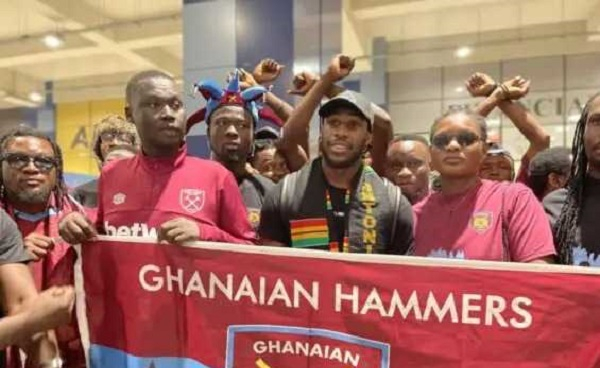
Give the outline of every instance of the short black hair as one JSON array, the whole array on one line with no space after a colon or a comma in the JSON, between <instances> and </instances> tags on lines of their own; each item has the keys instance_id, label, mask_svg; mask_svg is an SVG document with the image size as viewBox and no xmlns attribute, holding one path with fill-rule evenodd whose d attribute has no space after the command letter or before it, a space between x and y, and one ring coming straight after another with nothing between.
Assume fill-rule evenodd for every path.
<instances>
[{"instance_id":1,"label":"short black hair","mask_svg":"<svg viewBox=\"0 0 600 368\"><path fill-rule=\"evenodd\" d=\"M142 81L152 78L164 78L169 80L174 81L173 77L165 72L158 70L148 70L137 73L130 78L126 86L126 101L129 105L134 94L137 93L139 85Z\"/></svg>"},{"instance_id":2,"label":"short black hair","mask_svg":"<svg viewBox=\"0 0 600 368\"><path fill-rule=\"evenodd\" d=\"M430 140L432 140L436 129L440 122L445 119L452 116L459 115L464 115L474 120L479 126L481 134L481 140L486 143L487 139L487 124L485 118L480 114L468 108L458 106L449 108L447 112L440 117L436 119L431 127L430 132Z\"/></svg>"},{"instance_id":3,"label":"short black hair","mask_svg":"<svg viewBox=\"0 0 600 368\"><path fill-rule=\"evenodd\" d=\"M427 146L429 146L429 141L424 137L420 135L416 134L401 134L395 136L391 143L401 142L408 141L414 141L422 143L426 145Z\"/></svg>"},{"instance_id":4,"label":"short black hair","mask_svg":"<svg viewBox=\"0 0 600 368\"><path fill-rule=\"evenodd\" d=\"M568 176L569 175L571 166L571 150L564 147L554 147L542 151L534 156L529 165L529 185L532 190L538 199L542 199L548 182L548 176L552 173Z\"/></svg>"}]
</instances>

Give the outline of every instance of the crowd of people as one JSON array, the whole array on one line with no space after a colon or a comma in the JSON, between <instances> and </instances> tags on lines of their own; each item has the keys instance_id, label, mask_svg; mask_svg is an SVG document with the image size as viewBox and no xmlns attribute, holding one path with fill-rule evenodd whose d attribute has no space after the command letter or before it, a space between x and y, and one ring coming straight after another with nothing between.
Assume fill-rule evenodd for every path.
<instances>
[{"instance_id":1,"label":"crowd of people","mask_svg":"<svg viewBox=\"0 0 600 368\"><path fill-rule=\"evenodd\" d=\"M201 81L194 86L206 103L202 109L185 112L180 91L172 77L160 71L144 71L133 76L126 86L124 117L109 115L96 125L93 149L102 171L99 178L76 188L68 188L63 177L63 162L60 148L52 139L30 128L20 127L0 139L0 281L6 318L0 319L0 343L7 348L6 366L17 367L22 363L17 346L24 350L33 367L85 367L85 359L73 313L74 244L84 243L99 235L152 237L159 242L179 245L191 241L205 241L278 246L348 253L371 253L497 261L600 265L600 244L595 242L600 228L594 226L594 217L600 214L600 96L591 97L576 127L573 148L551 147L549 135L519 100L528 94L531 82L519 76L500 82L480 72L466 78L466 88L474 98L482 98L474 110L452 109L432 123L428 139L416 134L395 134L389 113L358 92L343 89L338 83L352 73L355 60L345 55L334 56L322 76L306 72L295 75L290 93L302 97L293 107L269 88L281 75L282 66L272 59L263 59L251 73L240 68L228 76L225 88L215 81ZM513 156L488 132L485 117L498 107L530 143L517 172ZM206 124L211 159L188 156L185 136L193 124ZM309 125L316 111L320 120L318 152L310 152Z\"/></svg>"}]
</instances>

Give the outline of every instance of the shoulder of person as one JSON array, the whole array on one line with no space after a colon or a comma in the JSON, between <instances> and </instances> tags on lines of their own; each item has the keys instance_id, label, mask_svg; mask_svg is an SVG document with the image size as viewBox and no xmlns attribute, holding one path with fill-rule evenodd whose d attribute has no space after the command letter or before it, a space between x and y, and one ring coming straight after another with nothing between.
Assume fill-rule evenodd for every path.
<instances>
[{"instance_id":1,"label":"shoulder of person","mask_svg":"<svg viewBox=\"0 0 600 368\"><path fill-rule=\"evenodd\" d=\"M535 197L535 196L529 187L524 184L520 183L510 182L501 182L486 180L482 180L482 189L489 192L496 193L511 197L516 196L530 196Z\"/></svg>"},{"instance_id":2,"label":"shoulder of person","mask_svg":"<svg viewBox=\"0 0 600 368\"><path fill-rule=\"evenodd\" d=\"M542 202L544 206L548 205L552 206L553 205L558 205L562 206L566 200L568 195L568 191L566 188L562 188L556 190L549 193L543 198Z\"/></svg>"},{"instance_id":3,"label":"shoulder of person","mask_svg":"<svg viewBox=\"0 0 600 368\"><path fill-rule=\"evenodd\" d=\"M137 156L116 160L112 161L103 166L101 172L100 176L103 177L107 175L111 175L116 172L118 175L122 175L124 169L129 168L133 163L135 159L136 161Z\"/></svg>"},{"instance_id":4,"label":"shoulder of person","mask_svg":"<svg viewBox=\"0 0 600 368\"><path fill-rule=\"evenodd\" d=\"M99 179L95 178L72 189L71 193L74 195L81 193L96 192L98 184L98 180Z\"/></svg>"},{"instance_id":5,"label":"shoulder of person","mask_svg":"<svg viewBox=\"0 0 600 368\"><path fill-rule=\"evenodd\" d=\"M252 176L255 180L259 182L259 183L264 189L269 190L275 187L275 183L270 179L260 174L252 174Z\"/></svg>"}]
</instances>

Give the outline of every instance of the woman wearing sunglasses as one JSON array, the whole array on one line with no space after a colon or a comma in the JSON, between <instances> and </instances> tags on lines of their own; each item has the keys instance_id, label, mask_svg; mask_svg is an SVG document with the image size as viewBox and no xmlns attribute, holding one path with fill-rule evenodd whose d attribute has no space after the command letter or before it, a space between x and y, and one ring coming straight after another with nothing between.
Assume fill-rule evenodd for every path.
<instances>
[{"instance_id":1,"label":"woman wearing sunglasses","mask_svg":"<svg viewBox=\"0 0 600 368\"><path fill-rule=\"evenodd\" d=\"M414 207L415 219L415 243L413 254L418 256L480 260L553 263L555 252L551 231L543 209L531 191L522 184L504 183L480 179L478 174L486 153L486 143L487 130L484 118L470 111L453 110L435 121L431 129L431 150L432 168L440 173L440 190L432 193Z\"/></svg>"}]
</instances>

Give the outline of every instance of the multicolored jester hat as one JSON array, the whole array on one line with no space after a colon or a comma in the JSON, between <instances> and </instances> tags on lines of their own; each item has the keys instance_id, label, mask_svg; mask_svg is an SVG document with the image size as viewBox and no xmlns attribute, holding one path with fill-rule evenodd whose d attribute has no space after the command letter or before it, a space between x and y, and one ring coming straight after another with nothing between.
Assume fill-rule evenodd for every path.
<instances>
[{"instance_id":1,"label":"multicolored jester hat","mask_svg":"<svg viewBox=\"0 0 600 368\"><path fill-rule=\"evenodd\" d=\"M262 86L253 86L241 92L239 77L239 71L236 69L226 89L222 90L218 83L212 80L207 80L194 84L194 92L200 92L207 102L206 106L193 113L187 120L187 132L194 125L206 120L207 124L212 113L220 106L229 105L241 106L251 113L255 126L260 118L273 121L281 125L280 119L273 114L272 110L268 109L262 108L259 103L263 96L268 91Z\"/></svg>"}]
</instances>

